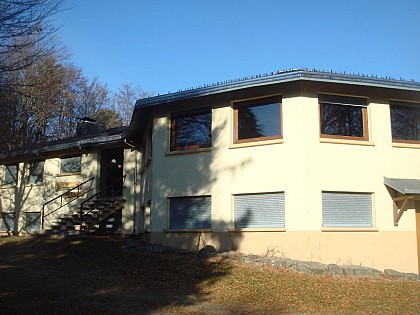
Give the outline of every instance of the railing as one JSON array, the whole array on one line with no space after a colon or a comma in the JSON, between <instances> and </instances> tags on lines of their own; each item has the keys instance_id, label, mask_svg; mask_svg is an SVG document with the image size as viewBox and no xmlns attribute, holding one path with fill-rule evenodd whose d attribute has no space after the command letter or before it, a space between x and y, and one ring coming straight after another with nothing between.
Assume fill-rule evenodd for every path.
<instances>
[{"instance_id":1,"label":"railing","mask_svg":"<svg viewBox=\"0 0 420 315\"><path fill-rule=\"evenodd\" d=\"M67 205L73 201L85 195L89 192L93 190L93 188L90 188L90 189L86 191L82 191L80 190L81 186L89 182L94 180L94 177L91 178L70 189L66 191L60 195L54 198L43 204L42 208L41 219L41 226L43 230L44 228L45 218L53 213L54 213L63 207ZM49 204L57 200L58 199L60 199L60 206L52 211L46 214L45 213L45 207ZM70 200L63 203L63 199L66 195L75 190L77 190L76 196Z\"/></svg>"},{"instance_id":2,"label":"railing","mask_svg":"<svg viewBox=\"0 0 420 315\"><path fill-rule=\"evenodd\" d=\"M119 196L118 193L121 193L121 197L123 191L125 187L124 185L126 177L126 175L123 175L123 176L119 178L99 191L98 192L87 199L80 204L80 231L82 230L83 218L85 216L91 213L96 207L95 207L91 209L85 213L83 213L84 205L89 202L93 200L91 199L96 199L96 203L99 204L100 196L104 194L102 193L109 191L110 187L115 187L115 185L122 181L122 185L120 190L116 191L113 192L114 196L106 196L108 197L112 197Z\"/></svg>"}]
</instances>

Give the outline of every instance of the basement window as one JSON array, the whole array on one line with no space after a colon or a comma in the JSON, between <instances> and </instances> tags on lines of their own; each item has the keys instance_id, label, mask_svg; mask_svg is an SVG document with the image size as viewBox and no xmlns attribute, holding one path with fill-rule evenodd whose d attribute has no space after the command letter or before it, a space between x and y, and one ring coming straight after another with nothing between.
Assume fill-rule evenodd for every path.
<instances>
[{"instance_id":1,"label":"basement window","mask_svg":"<svg viewBox=\"0 0 420 315\"><path fill-rule=\"evenodd\" d=\"M372 227L372 193L335 192L324 191L322 194L322 227Z\"/></svg>"},{"instance_id":2,"label":"basement window","mask_svg":"<svg viewBox=\"0 0 420 315\"><path fill-rule=\"evenodd\" d=\"M169 199L170 205L169 228L172 229L190 229L211 228L211 196L199 196L197 197L175 197Z\"/></svg>"},{"instance_id":3,"label":"basement window","mask_svg":"<svg viewBox=\"0 0 420 315\"><path fill-rule=\"evenodd\" d=\"M234 224L235 228L283 228L285 225L285 207L284 192L280 192L276 193L247 194L235 195L234 198Z\"/></svg>"}]
</instances>

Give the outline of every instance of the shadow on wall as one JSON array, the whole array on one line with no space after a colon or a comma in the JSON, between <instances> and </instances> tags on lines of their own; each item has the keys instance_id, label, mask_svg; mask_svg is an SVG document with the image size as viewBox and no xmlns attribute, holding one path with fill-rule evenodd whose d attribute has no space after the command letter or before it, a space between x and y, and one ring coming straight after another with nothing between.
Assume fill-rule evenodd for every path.
<instances>
[{"instance_id":1,"label":"shadow on wall","mask_svg":"<svg viewBox=\"0 0 420 315\"><path fill-rule=\"evenodd\" d=\"M167 151L168 142L164 141L155 145L160 146L153 151L163 156L154 156L154 160L158 162L155 167L159 167L158 174L154 173L154 189L152 221L155 236L159 233L159 237L155 237L154 242L186 249L198 250L206 245L212 245L219 251L237 250L242 238L240 233L228 231L233 228L233 214L231 208L232 191L231 186L237 175L253 163L253 158L245 156L235 159L226 160L229 155L230 135L229 125L225 113L220 113L213 116L212 127L212 146L211 151L198 152L193 154L179 154L168 156L164 156ZM182 230L180 226L174 227L171 221L170 204L170 198L177 197L199 197L201 196L211 196L211 218L201 218L201 216L193 222L188 222L187 229L193 229L189 231ZM162 123L157 125L155 132L163 138L167 133L167 123ZM247 224L247 216L251 215L249 210L246 216L242 217L243 224ZM224 110L226 109L215 109L213 113Z\"/></svg>"}]
</instances>

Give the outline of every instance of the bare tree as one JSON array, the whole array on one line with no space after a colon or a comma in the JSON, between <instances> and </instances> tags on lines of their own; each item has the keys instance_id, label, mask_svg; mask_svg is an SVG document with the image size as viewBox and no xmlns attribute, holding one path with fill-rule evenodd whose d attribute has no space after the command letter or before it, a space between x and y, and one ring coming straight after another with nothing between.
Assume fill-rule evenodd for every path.
<instances>
[{"instance_id":1,"label":"bare tree","mask_svg":"<svg viewBox=\"0 0 420 315\"><path fill-rule=\"evenodd\" d=\"M55 50L55 41L50 39L58 29L51 24L50 18L60 11L64 0L0 0L0 74L2 75L6 72L21 70L30 66L48 56ZM31 52L27 54L29 47Z\"/></svg>"},{"instance_id":2,"label":"bare tree","mask_svg":"<svg viewBox=\"0 0 420 315\"><path fill-rule=\"evenodd\" d=\"M125 126L129 125L131 120L132 114L136 100L148 97L153 95L153 93L143 90L140 86L134 86L128 83L123 83L118 89L113 98L113 103L115 111L119 114L122 119L123 125Z\"/></svg>"}]
</instances>

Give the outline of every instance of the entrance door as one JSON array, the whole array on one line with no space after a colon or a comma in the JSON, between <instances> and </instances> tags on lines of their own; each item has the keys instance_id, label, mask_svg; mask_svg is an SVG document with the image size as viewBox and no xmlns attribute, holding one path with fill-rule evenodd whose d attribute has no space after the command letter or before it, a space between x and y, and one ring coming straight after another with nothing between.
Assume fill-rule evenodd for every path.
<instances>
[{"instance_id":1,"label":"entrance door","mask_svg":"<svg viewBox=\"0 0 420 315\"><path fill-rule=\"evenodd\" d=\"M101 152L101 161L100 182L100 186L102 190L106 185L106 172L108 167L111 162L111 160L115 159L117 164L119 165L119 164L123 165L124 161L124 159L123 148L112 148L108 149L103 149Z\"/></svg>"}]
</instances>

